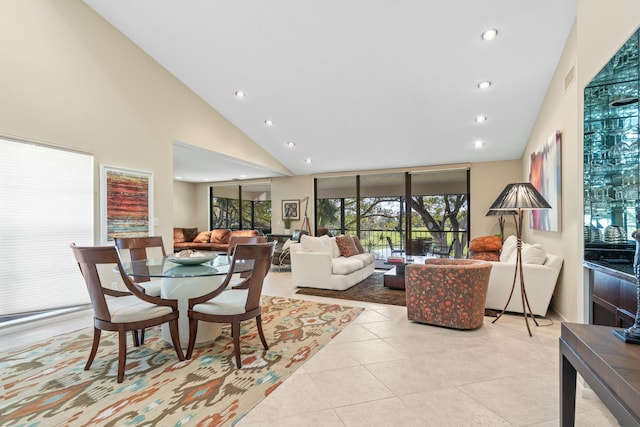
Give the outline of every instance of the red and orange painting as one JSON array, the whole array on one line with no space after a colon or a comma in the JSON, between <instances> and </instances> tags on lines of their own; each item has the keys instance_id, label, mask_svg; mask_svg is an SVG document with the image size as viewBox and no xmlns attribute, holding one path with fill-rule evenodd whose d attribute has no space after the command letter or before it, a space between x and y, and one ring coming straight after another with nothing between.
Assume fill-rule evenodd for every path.
<instances>
[{"instance_id":1,"label":"red and orange painting","mask_svg":"<svg viewBox=\"0 0 640 427\"><path fill-rule=\"evenodd\" d=\"M531 210L530 223L532 229L547 231L559 232L561 223L561 196L562 192L561 177L561 132L557 131L550 135L539 151L532 153L530 157L530 171L529 180L551 206L551 209L545 210Z\"/></svg>"},{"instance_id":2,"label":"red and orange painting","mask_svg":"<svg viewBox=\"0 0 640 427\"><path fill-rule=\"evenodd\" d=\"M150 232L152 205L152 177L150 173L130 171L114 168L105 167L103 179L104 188L103 190L105 206L103 209L106 221L106 241L110 242L117 237L137 237L148 236Z\"/></svg>"}]
</instances>

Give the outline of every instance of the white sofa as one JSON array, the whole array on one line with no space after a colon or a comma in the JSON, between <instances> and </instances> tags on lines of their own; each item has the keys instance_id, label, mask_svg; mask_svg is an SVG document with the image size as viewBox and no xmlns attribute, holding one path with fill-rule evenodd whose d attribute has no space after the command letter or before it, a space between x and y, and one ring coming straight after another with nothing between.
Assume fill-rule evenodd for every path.
<instances>
[{"instance_id":1,"label":"white sofa","mask_svg":"<svg viewBox=\"0 0 640 427\"><path fill-rule=\"evenodd\" d=\"M375 268L374 264L375 258L372 253L361 253L347 257L341 256L335 237L324 236L318 237L303 235L300 242L290 246L291 271L293 283L298 287L308 287L335 290L344 290L349 288L373 274Z\"/></svg>"},{"instance_id":2,"label":"white sofa","mask_svg":"<svg viewBox=\"0 0 640 427\"><path fill-rule=\"evenodd\" d=\"M523 269L525 286L529 304L534 315L545 316L547 312L564 260L559 256L544 252L538 245L531 245L523 244ZM516 265L515 260L515 236L510 236L504 243L500 262L491 262L492 266L485 307L489 309L502 310L507 302L512 287ZM523 312L520 288L520 278L518 274L514 291L506 311L519 313Z\"/></svg>"}]
</instances>

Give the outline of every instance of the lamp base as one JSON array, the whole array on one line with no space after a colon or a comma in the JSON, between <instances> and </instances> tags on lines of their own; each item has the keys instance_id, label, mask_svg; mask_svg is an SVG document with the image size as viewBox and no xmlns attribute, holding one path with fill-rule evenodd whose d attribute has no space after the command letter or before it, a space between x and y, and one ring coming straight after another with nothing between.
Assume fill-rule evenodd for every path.
<instances>
[{"instance_id":1,"label":"lamp base","mask_svg":"<svg viewBox=\"0 0 640 427\"><path fill-rule=\"evenodd\" d=\"M614 329L613 334L622 341L626 343L635 344L640 344L640 337L635 336L627 333L626 330L615 330Z\"/></svg>"}]
</instances>

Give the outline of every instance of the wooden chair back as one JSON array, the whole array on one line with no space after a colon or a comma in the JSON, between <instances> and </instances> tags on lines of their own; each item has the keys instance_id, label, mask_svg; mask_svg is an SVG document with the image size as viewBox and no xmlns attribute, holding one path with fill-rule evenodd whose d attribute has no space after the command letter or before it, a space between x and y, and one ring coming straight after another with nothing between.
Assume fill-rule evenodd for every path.
<instances>
[{"instance_id":1,"label":"wooden chair back","mask_svg":"<svg viewBox=\"0 0 640 427\"><path fill-rule=\"evenodd\" d=\"M231 257L234 253L235 247L239 244L256 244L267 243L267 236L231 236L229 242L228 250L227 251L227 255Z\"/></svg>"},{"instance_id":2,"label":"wooden chair back","mask_svg":"<svg viewBox=\"0 0 640 427\"><path fill-rule=\"evenodd\" d=\"M115 245L118 249L118 252L123 262L129 262L141 260L145 260L151 258L156 258L165 257L166 253L164 248L162 236L150 236L146 237L122 238L115 238ZM147 277L138 276L137 281L144 282L151 280Z\"/></svg>"}]
</instances>

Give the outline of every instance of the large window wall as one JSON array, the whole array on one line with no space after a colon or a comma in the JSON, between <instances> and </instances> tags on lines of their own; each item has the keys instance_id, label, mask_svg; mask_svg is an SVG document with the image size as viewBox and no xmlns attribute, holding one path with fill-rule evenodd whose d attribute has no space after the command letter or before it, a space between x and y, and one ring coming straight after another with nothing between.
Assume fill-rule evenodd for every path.
<instances>
[{"instance_id":1,"label":"large window wall","mask_svg":"<svg viewBox=\"0 0 640 427\"><path fill-rule=\"evenodd\" d=\"M466 257L469 224L468 169L450 169L438 171L403 172L320 178L316 178L316 222L319 228L326 228L333 234L358 235L366 250L375 254L378 259L385 259L394 251L402 250L406 255L420 255L451 250L451 256Z\"/></svg>"},{"instance_id":2,"label":"large window wall","mask_svg":"<svg viewBox=\"0 0 640 427\"><path fill-rule=\"evenodd\" d=\"M210 229L227 228L235 230L242 229L256 229L266 234L271 233L271 215L270 184L257 184L218 186L210 187Z\"/></svg>"}]
</instances>

